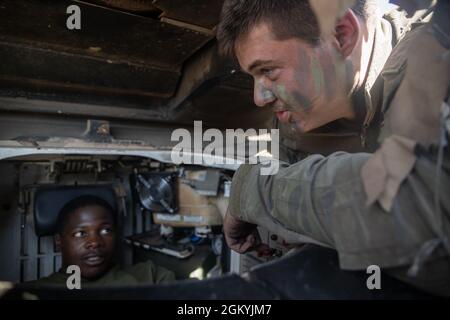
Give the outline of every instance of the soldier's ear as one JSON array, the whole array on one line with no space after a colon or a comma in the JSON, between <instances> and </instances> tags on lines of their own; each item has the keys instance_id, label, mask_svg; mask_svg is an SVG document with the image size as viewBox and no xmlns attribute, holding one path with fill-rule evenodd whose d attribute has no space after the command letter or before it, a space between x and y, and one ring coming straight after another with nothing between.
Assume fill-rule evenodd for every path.
<instances>
[{"instance_id":1,"label":"soldier's ear","mask_svg":"<svg viewBox=\"0 0 450 320\"><path fill-rule=\"evenodd\" d=\"M336 40L335 44L339 52L341 52L342 56L346 58L352 53L356 46L358 42L360 34L362 31L361 25L359 20L351 9L349 9L342 18L339 19L336 25L335 32L335 36Z\"/></svg>"}]
</instances>

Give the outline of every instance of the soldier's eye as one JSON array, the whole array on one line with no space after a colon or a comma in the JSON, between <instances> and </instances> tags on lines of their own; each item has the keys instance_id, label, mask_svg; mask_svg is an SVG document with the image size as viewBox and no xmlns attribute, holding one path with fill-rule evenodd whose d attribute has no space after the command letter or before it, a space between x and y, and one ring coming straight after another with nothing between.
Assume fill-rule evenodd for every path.
<instances>
[{"instance_id":1,"label":"soldier's eye","mask_svg":"<svg viewBox=\"0 0 450 320\"><path fill-rule=\"evenodd\" d=\"M112 233L114 231L110 228L103 228L100 232L101 235L108 235Z\"/></svg>"},{"instance_id":2,"label":"soldier's eye","mask_svg":"<svg viewBox=\"0 0 450 320\"><path fill-rule=\"evenodd\" d=\"M261 68L261 73L266 76L270 77L273 73L273 70L268 68L263 68L262 70Z\"/></svg>"},{"instance_id":3,"label":"soldier's eye","mask_svg":"<svg viewBox=\"0 0 450 320\"><path fill-rule=\"evenodd\" d=\"M260 71L261 74L265 77L272 81L276 80L278 73L278 68L262 68Z\"/></svg>"},{"instance_id":4,"label":"soldier's eye","mask_svg":"<svg viewBox=\"0 0 450 320\"><path fill-rule=\"evenodd\" d=\"M78 231L76 232L72 235L76 238L81 238L81 237L85 236L86 233L83 231Z\"/></svg>"}]
</instances>

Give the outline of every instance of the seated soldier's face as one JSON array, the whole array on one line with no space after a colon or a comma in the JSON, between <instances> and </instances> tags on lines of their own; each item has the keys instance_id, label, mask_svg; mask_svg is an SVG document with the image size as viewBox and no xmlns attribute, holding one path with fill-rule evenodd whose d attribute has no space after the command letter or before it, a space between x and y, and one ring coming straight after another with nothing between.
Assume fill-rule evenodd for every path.
<instances>
[{"instance_id":1,"label":"seated soldier's face","mask_svg":"<svg viewBox=\"0 0 450 320\"><path fill-rule=\"evenodd\" d=\"M285 40L278 40L273 34L269 26L265 23L260 23L236 42L235 53L243 70L254 77L254 101L257 106L271 106L280 122L290 124L295 129L301 132L306 132L338 119L343 118L352 118L353 112L348 97L351 86L351 74L346 66L342 57L331 42L323 44L318 47L313 47L306 42L296 38L292 38Z\"/></svg>"},{"instance_id":2,"label":"seated soldier's face","mask_svg":"<svg viewBox=\"0 0 450 320\"><path fill-rule=\"evenodd\" d=\"M61 248L63 269L71 265L79 265L82 277L88 279L95 279L100 277L112 266L115 247L115 236L114 223L111 216L104 207L94 205L81 208L68 215L69 219L65 225L62 233L57 238Z\"/></svg>"}]
</instances>

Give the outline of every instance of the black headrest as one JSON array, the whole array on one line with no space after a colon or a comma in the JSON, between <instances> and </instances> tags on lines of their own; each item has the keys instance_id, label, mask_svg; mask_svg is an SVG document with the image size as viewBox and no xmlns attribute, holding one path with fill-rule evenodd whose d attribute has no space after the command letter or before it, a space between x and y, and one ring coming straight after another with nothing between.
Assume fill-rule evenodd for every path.
<instances>
[{"instance_id":1,"label":"black headrest","mask_svg":"<svg viewBox=\"0 0 450 320\"><path fill-rule=\"evenodd\" d=\"M34 205L35 231L38 236L43 236L54 235L56 232L56 225L58 214L65 204L74 199L81 196L88 195L98 196L110 204L113 209L116 210L116 199L114 189L109 185L104 185L100 186L55 186L43 187L37 190L35 194Z\"/></svg>"}]
</instances>

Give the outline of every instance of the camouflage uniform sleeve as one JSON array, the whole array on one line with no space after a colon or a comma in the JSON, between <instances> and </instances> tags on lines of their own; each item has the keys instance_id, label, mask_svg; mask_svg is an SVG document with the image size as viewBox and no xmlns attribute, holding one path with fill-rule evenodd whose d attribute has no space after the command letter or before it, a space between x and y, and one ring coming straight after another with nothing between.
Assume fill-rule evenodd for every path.
<instances>
[{"instance_id":1,"label":"camouflage uniform sleeve","mask_svg":"<svg viewBox=\"0 0 450 320\"><path fill-rule=\"evenodd\" d=\"M292 165L281 162L279 172L275 175L268 176L260 175L260 166L242 165L234 176L230 204L230 213L242 220L263 226L276 233L270 225L278 225L291 231L308 237L330 247L335 247L331 217L332 211L351 194L361 196L360 165L368 159L369 155L365 154L352 155L344 153L337 153L327 157L317 155L311 156L302 161Z\"/></svg>"},{"instance_id":2,"label":"camouflage uniform sleeve","mask_svg":"<svg viewBox=\"0 0 450 320\"><path fill-rule=\"evenodd\" d=\"M285 230L309 238L303 242L311 243L318 242L338 250L341 268L349 270L358 270L365 269L373 263L383 267L393 267L411 264L425 241L436 237L433 227L439 217L426 196L434 182L431 178L429 183L424 177L432 177L435 164L429 160L420 158L398 193L391 211L386 211L377 203L368 205L361 175L362 166L371 158L370 154L350 154L339 152L327 157L315 155L293 165L283 164L276 175L268 176L260 175L260 167L245 165L240 168L233 179L232 192L230 200L230 213L237 218L263 227L284 237ZM448 187L450 178L441 176L442 184Z\"/></svg>"}]
</instances>

